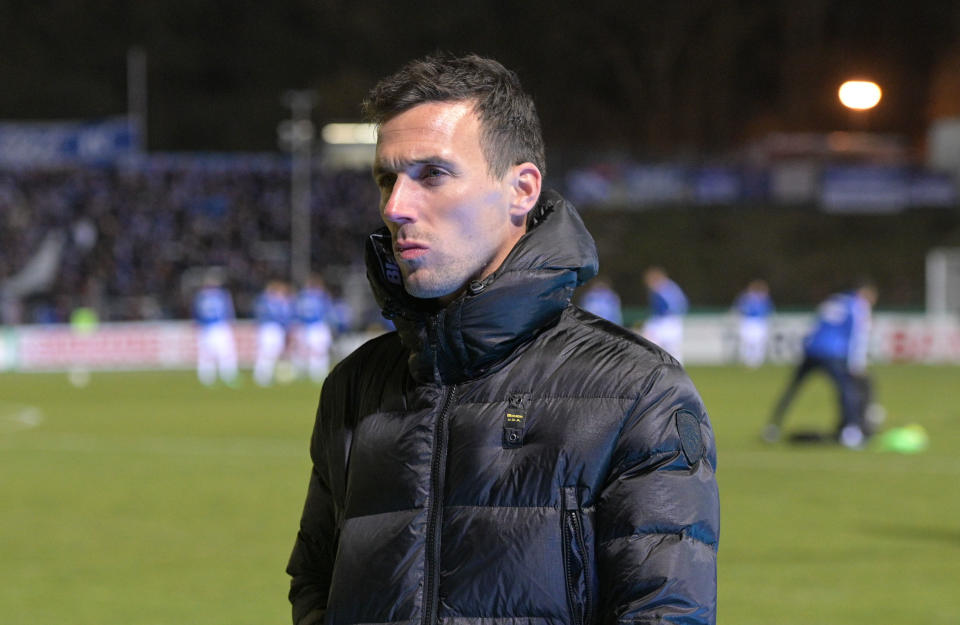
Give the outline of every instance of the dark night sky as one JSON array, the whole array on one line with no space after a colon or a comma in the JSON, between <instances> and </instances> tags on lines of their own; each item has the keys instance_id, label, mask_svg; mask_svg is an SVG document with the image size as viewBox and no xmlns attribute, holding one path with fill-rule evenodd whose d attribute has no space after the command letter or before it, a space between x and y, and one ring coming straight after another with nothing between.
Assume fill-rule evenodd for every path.
<instances>
[{"instance_id":1,"label":"dark night sky","mask_svg":"<svg viewBox=\"0 0 960 625\"><path fill-rule=\"evenodd\" d=\"M851 74L872 76L886 87L884 102L870 117L872 128L920 137L930 117L932 76L950 55L960 52L960 4L953 0L861 0L622 2L483 2L437 5L399 2L288 0L278 2L201 0L0 0L0 119L78 118L119 114L126 110L125 52L132 45L142 46L148 55L150 149L173 150L276 150L276 122L287 114L279 96L286 88L315 88L321 95L315 121L356 120L361 98L375 80L411 58L439 49L490 55L515 69L537 101L551 147L613 149L660 155L724 151L750 136L770 130L832 130L850 122L834 96L841 78Z\"/></svg>"}]
</instances>

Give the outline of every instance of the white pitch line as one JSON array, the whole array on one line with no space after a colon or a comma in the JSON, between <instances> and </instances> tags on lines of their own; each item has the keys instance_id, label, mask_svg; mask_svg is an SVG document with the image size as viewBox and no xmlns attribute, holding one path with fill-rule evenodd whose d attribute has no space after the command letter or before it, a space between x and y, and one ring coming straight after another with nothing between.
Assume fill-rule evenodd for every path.
<instances>
[{"instance_id":1,"label":"white pitch line","mask_svg":"<svg viewBox=\"0 0 960 625\"><path fill-rule=\"evenodd\" d=\"M41 410L35 406L0 402L0 434L18 431L36 427L44 420L44 416Z\"/></svg>"},{"instance_id":2,"label":"white pitch line","mask_svg":"<svg viewBox=\"0 0 960 625\"><path fill-rule=\"evenodd\" d=\"M960 474L960 459L946 456L935 455L925 452L914 455L899 454L886 452L882 453L867 450L859 451L846 450L836 455L816 455L799 452L792 453L788 450L779 451L732 451L724 454L721 448L718 460L718 475L722 475L725 468L735 469L800 471L836 473L840 472L863 473L882 473L952 475Z\"/></svg>"},{"instance_id":3,"label":"white pitch line","mask_svg":"<svg viewBox=\"0 0 960 625\"><path fill-rule=\"evenodd\" d=\"M112 454L137 454L195 456L284 457L301 460L308 459L307 443L303 441L248 438L221 439L194 437L184 437L142 436L138 437L104 436L64 433L32 438L28 441L0 440L0 448L39 451Z\"/></svg>"}]
</instances>

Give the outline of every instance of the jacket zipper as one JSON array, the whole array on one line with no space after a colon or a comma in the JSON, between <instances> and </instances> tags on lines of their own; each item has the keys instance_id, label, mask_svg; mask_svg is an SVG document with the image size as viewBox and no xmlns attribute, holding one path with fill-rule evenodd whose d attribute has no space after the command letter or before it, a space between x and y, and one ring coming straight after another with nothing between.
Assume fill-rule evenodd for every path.
<instances>
[{"instance_id":1,"label":"jacket zipper","mask_svg":"<svg viewBox=\"0 0 960 625\"><path fill-rule=\"evenodd\" d=\"M579 505L574 494L572 497L569 489L564 489L564 510L568 523L564 524L565 534L572 533L572 537L567 535L563 536L562 544L565 560L565 574L571 613L574 625L589 625L591 600L590 595L590 578L587 566L588 559L579 512ZM582 559L582 572L584 579L584 593L582 611L578 609L577 595L573 577L575 564L571 538L575 540Z\"/></svg>"},{"instance_id":2,"label":"jacket zipper","mask_svg":"<svg viewBox=\"0 0 960 625\"><path fill-rule=\"evenodd\" d=\"M581 616L581 622L585 624L589 624L591 602L590 593L590 580L588 568L588 557L579 514L578 510L571 510L569 513L572 521L575 538L583 560L584 590L584 600L583 613Z\"/></svg>"},{"instance_id":3,"label":"jacket zipper","mask_svg":"<svg viewBox=\"0 0 960 625\"><path fill-rule=\"evenodd\" d=\"M582 625L575 603L575 591L572 579L571 570L572 564L571 549L568 537L563 535L562 548L564 553L565 563L565 574L569 607L573 621L573 625ZM565 530L564 534L568 533Z\"/></svg>"},{"instance_id":4,"label":"jacket zipper","mask_svg":"<svg viewBox=\"0 0 960 625\"><path fill-rule=\"evenodd\" d=\"M439 596L440 538L441 527L443 480L445 472L448 430L447 423L449 410L456 396L457 388L454 384L450 389L444 401L437 423L431 470L431 490L426 539L426 563L423 625L432 625L437 619Z\"/></svg>"}]
</instances>

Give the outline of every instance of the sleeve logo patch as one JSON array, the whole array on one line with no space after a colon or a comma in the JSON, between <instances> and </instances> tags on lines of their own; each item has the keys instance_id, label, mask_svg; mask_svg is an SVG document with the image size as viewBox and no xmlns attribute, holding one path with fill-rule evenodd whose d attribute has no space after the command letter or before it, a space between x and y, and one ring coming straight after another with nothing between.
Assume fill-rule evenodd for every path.
<instances>
[{"instance_id":1,"label":"sleeve logo patch","mask_svg":"<svg viewBox=\"0 0 960 625\"><path fill-rule=\"evenodd\" d=\"M681 445L684 454L689 464L694 465L702 458L704 451L700 422L694 414L686 410L678 410L675 414L675 419Z\"/></svg>"}]
</instances>

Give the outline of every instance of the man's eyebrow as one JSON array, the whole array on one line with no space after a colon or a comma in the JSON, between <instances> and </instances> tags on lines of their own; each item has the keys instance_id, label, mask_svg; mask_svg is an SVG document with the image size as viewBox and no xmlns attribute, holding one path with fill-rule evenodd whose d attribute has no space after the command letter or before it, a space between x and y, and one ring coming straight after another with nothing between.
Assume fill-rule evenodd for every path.
<instances>
[{"instance_id":1,"label":"man's eyebrow","mask_svg":"<svg viewBox=\"0 0 960 625\"><path fill-rule=\"evenodd\" d=\"M455 171L459 169L452 161L438 155L412 159L402 159L385 161L379 160L374 163L373 172L374 177L378 176L385 173L395 173L409 168L409 167L421 165L438 165Z\"/></svg>"}]
</instances>

